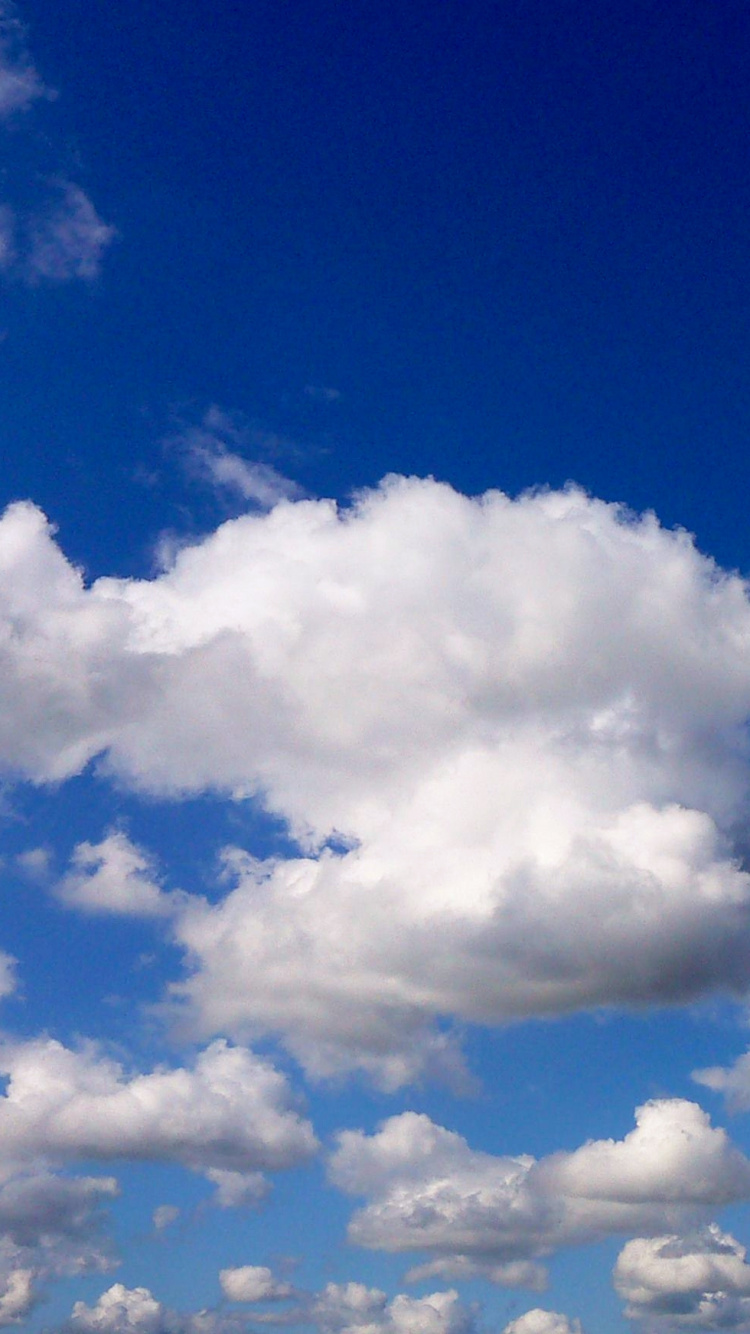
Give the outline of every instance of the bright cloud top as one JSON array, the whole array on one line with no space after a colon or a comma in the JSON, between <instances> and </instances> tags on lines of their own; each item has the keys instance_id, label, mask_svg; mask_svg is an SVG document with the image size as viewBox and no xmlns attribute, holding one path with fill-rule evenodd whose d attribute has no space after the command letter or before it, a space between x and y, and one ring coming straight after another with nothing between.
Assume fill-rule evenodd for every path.
<instances>
[{"instance_id":1,"label":"bright cloud top","mask_svg":"<svg viewBox=\"0 0 750 1334\"><path fill-rule=\"evenodd\" d=\"M503 1334L582 1334L580 1322L576 1320L571 1321L565 1316L558 1313L538 1308L534 1308L523 1315L513 1320L505 1327Z\"/></svg>"},{"instance_id":2,"label":"bright cloud top","mask_svg":"<svg viewBox=\"0 0 750 1334\"><path fill-rule=\"evenodd\" d=\"M8 770L45 783L77 773L94 757L136 789L176 795L212 790L254 795L287 820L305 855L266 866L235 856L236 888L217 905L186 904L173 929L188 955L192 974L176 994L197 1035L278 1033L315 1074L360 1064L389 1086L455 1060L433 1022L443 1016L484 1023L587 1006L683 1001L718 987L742 992L750 978L750 879L736 861L730 833L747 801L746 719L750 710L750 612L745 585L698 554L687 535L664 531L650 515L638 520L576 491L471 500L436 482L393 478L341 513L330 502L293 501L235 520L175 555L165 571L150 581L100 579L88 590L33 505L14 505L0 523L2 674L0 753Z\"/></svg>"},{"instance_id":3,"label":"bright cloud top","mask_svg":"<svg viewBox=\"0 0 750 1334\"><path fill-rule=\"evenodd\" d=\"M0 1068L8 1077L8 1089L0 1101L0 1133L4 1175L42 1159L55 1164L85 1159L174 1161L201 1173L213 1169L241 1174L285 1168L308 1159L318 1147L311 1126L293 1109L287 1081L268 1063L247 1050L218 1041L199 1055L193 1068L164 1069L127 1078L118 1064L101 1056L93 1049L76 1052L51 1039L6 1046L0 1053Z\"/></svg>"},{"instance_id":4,"label":"bright cloud top","mask_svg":"<svg viewBox=\"0 0 750 1334\"><path fill-rule=\"evenodd\" d=\"M680 1100L658 1100L637 1109L635 1129L621 1141L593 1141L570 1153L562 1152L538 1161L529 1156L499 1157L472 1150L462 1137L435 1124L426 1116L408 1112L386 1121L375 1135L343 1131L329 1165L333 1182L347 1193L366 1197L366 1204L354 1214L349 1227L349 1239L360 1246L401 1254L425 1252L433 1259L410 1273L412 1281L436 1274L446 1278L481 1275L501 1284L542 1287L545 1275L536 1261L562 1247L587 1243L609 1235L662 1232L733 1201L750 1198L750 1163L696 1104Z\"/></svg>"}]
</instances>

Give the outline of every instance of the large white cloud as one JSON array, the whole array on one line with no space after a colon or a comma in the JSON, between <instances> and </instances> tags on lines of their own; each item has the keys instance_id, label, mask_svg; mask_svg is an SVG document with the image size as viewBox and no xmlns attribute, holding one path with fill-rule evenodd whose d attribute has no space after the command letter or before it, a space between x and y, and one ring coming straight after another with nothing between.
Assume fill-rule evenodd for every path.
<instances>
[{"instance_id":1,"label":"large white cloud","mask_svg":"<svg viewBox=\"0 0 750 1334\"><path fill-rule=\"evenodd\" d=\"M627 1243L618 1257L614 1272L615 1286L627 1304L626 1314L630 1319L646 1321L651 1330L750 1330L750 1267L746 1260L746 1248L714 1224L698 1232L685 1236L674 1235L635 1239Z\"/></svg>"},{"instance_id":2,"label":"large white cloud","mask_svg":"<svg viewBox=\"0 0 750 1334\"><path fill-rule=\"evenodd\" d=\"M423 1252L437 1259L439 1270L430 1265L412 1272L412 1279L434 1272L461 1277L475 1272L501 1283L541 1285L538 1259L563 1246L580 1245L613 1234L663 1233L730 1202L750 1198L750 1163L696 1104L681 1100L656 1100L636 1112L636 1127L621 1141L592 1141L575 1151L537 1160L529 1156L499 1157L472 1150L462 1137L433 1123L427 1116L409 1112L389 1119L372 1137L356 1131L342 1131L329 1165L333 1182L348 1194L365 1197L366 1204L354 1214L349 1227L350 1240L364 1247L404 1254Z\"/></svg>"},{"instance_id":3,"label":"large white cloud","mask_svg":"<svg viewBox=\"0 0 750 1334\"><path fill-rule=\"evenodd\" d=\"M312 1126L294 1109L287 1081L272 1065L247 1050L218 1041L199 1054L193 1066L127 1076L116 1062L106 1059L93 1048L76 1052L49 1038L0 1047L0 1069L8 1078L7 1088L0 1100L0 1164L6 1175L41 1159L54 1163L95 1159L173 1161L203 1173L214 1169L254 1177L259 1170L285 1168L307 1160L317 1148Z\"/></svg>"},{"instance_id":4,"label":"large white cloud","mask_svg":"<svg viewBox=\"0 0 750 1334\"><path fill-rule=\"evenodd\" d=\"M135 788L170 794L213 790L256 795L288 821L305 854L290 862L259 866L236 855L237 887L216 907L192 903L175 920L192 972L177 996L197 1036L278 1032L314 1072L361 1064L392 1085L452 1059L449 1040L432 1026L444 1017L479 1023L590 1006L684 1000L716 988L744 991L750 977L750 879L739 864L731 835L748 800L745 720L750 712L750 609L743 581L719 571L686 538L573 491L508 498L496 492L473 501L431 481L392 479L341 514L330 502L282 502L268 514L246 515L171 556L163 572L149 581L101 579L87 590L33 505L14 505L0 523L0 758L9 772L51 782L78 772L94 755Z\"/></svg>"}]
</instances>

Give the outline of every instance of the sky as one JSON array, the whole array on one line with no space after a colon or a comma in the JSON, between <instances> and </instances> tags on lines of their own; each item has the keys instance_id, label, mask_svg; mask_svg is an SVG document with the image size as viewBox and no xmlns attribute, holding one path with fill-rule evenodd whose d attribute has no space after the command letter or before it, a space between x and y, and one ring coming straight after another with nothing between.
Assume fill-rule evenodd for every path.
<instances>
[{"instance_id":1,"label":"sky","mask_svg":"<svg viewBox=\"0 0 750 1334\"><path fill-rule=\"evenodd\" d=\"M288 0L139 0L0 0L0 1005L0 1326L50 1334L259 1334L268 1326L319 1334L669 1334L750 1329L750 595L748 350L750 341L750 5L744 0L578 4L540 0Z\"/></svg>"}]
</instances>

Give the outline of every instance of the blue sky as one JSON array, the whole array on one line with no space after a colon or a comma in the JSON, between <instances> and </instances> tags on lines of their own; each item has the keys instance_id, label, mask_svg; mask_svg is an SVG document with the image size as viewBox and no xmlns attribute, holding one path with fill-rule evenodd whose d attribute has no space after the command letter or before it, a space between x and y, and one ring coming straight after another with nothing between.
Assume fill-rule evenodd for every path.
<instances>
[{"instance_id":1,"label":"blue sky","mask_svg":"<svg viewBox=\"0 0 750 1334\"><path fill-rule=\"evenodd\" d=\"M271 1325L335 1334L641 1334L750 1329L750 1062L746 1022L750 971L750 604L748 600L748 181L750 14L744 0L713 4L394 3L254 0L248 5L27 0L0 5L0 371L3 516L0 520L0 870L0 1326L73 1334L243 1334Z\"/></svg>"}]
</instances>

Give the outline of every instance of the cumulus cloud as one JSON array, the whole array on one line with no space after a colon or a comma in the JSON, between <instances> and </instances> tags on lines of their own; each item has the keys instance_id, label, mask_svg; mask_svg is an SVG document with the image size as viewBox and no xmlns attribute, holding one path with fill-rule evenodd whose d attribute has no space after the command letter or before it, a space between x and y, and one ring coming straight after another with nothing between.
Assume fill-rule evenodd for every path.
<instances>
[{"instance_id":1,"label":"cumulus cloud","mask_svg":"<svg viewBox=\"0 0 750 1334\"><path fill-rule=\"evenodd\" d=\"M181 449L188 470L195 476L218 490L233 494L263 510L271 509L282 500L298 498L302 489L267 462L243 456L250 449L259 450L267 438L243 425L239 420L217 407L212 405L199 425L189 427L168 443Z\"/></svg>"},{"instance_id":2,"label":"cumulus cloud","mask_svg":"<svg viewBox=\"0 0 750 1334\"><path fill-rule=\"evenodd\" d=\"M70 1319L65 1328L71 1334L86 1332L90 1334L230 1334L247 1330L247 1325L244 1319L210 1310L186 1314L179 1313L165 1306L145 1287L128 1288L117 1282L101 1295L92 1307L81 1301L75 1303Z\"/></svg>"},{"instance_id":3,"label":"cumulus cloud","mask_svg":"<svg viewBox=\"0 0 750 1334\"><path fill-rule=\"evenodd\" d=\"M276 1278L270 1268L263 1266L246 1266L223 1269L220 1273L220 1282L223 1293L230 1300L237 1302L250 1303L285 1300L294 1295L294 1290L291 1285Z\"/></svg>"},{"instance_id":4,"label":"cumulus cloud","mask_svg":"<svg viewBox=\"0 0 750 1334\"><path fill-rule=\"evenodd\" d=\"M57 1170L86 1160L175 1162L216 1182L221 1204L249 1203L252 1185L256 1204L268 1188L260 1170L275 1170L306 1161L317 1148L312 1128L294 1109L286 1081L271 1065L243 1049L218 1041L198 1056L192 1068L164 1069L130 1076L91 1047L75 1052L49 1039L0 1047L0 1068L8 1083L0 1102L0 1325L16 1319L12 1312L30 1309L41 1285L54 1276L108 1268L113 1257L106 1237L104 1208L119 1192L115 1178L63 1175ZM154 1213L154 1227L162 1230L180 1215L175 1207L163 1206ZM232 1179L233 1193L223 1178Z\"/></svg>"},{"instance_id":5,"label":"cumulus cloud","mask_svg":"<svg viewBox=\"0 0 750 1334\"><path fill-rule=\"evenodd\" d=\"M15 1174L0 1183L0 1326L21 1323L40 1299L41 1290L49 1279L108 1269L112 1262L111 1248L104 1232L105 1216L104 1208L118 1193L117 1181L109 1177L61 1177L36 1166Z\"/></svg>"},{"instance_id":6,"label":"cumulus cloud","mask_svg":"<svg viewBox=\"0 0 750 1334\"><path fill-rule=\"evenodd\" d=\"M358 1283L332 1284L281 1319L282 1323L314 1325L323 1334L473 1334L473 1312L459 1302L456 1291L437 1292L418 1300L400 1293L389 1303L385 1293ZM130 1289L116 1283L92 1307L77 1301L66 1329L70 1331L99 1331L103 1334L232 1334L270 1321L267 1313L206 1310L192 1314L180 1314L165 1307L145 1288ZM260 1267L221 1271L222 1288L229 1300L250 1303L272 1300L285 1294L259 1291L265 1286L272 1290L275 1280L264 1277L271 1272Z\"/></svg>"},{"instance_id":7,"label":"cumulus cloud","mask_svg":"<svg viewBox=\"0 0 750 1334\"><path fill-rule=\"evenodd\" d=\"M0 1295L0 1326L4 1327L22 1322L31 1312L36 1302L36 1297L33 1286L34 1270L18 1268L8 1275Z\"/></svg>"},{"instance_id":8,"label":"cumulus cloud","mask_svg":"<svg viewBox=\"0 0 750 1334\"><path fill-rule=\"evenodd\" d=\"M541 1286L538 1259L562 1247L587 1243L613 1234L658 1233L701 1217L721 1205L750 1197L750 1163L696 1104L681 1100L655 1100L636 1110L636 1127L621 1141L592 1141L573 1152L555 1154L537 1161L531 1156L501 1157L472 1150L462 1137L432 1122L426 1115L407 1113L388 1119L372 1137L357 1131L342 1131L329 1165L332 1182L346 1193L367 1199L349 1223L349 1239L360 1246L396 1253L425 1252L446 1264L447 1272L481 1274L497 1282ZM429 1268L411 1274L422 1277Z\"/></svg>"},{"instance_id":9,"label":"cumulus cloud","mask_svg":"<svg viewBox=\"0 0 750 1334\"><path fill-rule=\"evenodd\" d=\"M105 915L111 914L142 917L167 916L173 909L174 898L161 890L154 862L121 831L111 831L98 845L85 841L75 847L71 861L71 869L56 888L58 898L68 906L90 914Z\"/></svg>"},{"instance_id":10,"label":"cumulus cloud","mask_svg":"<svg viewBox=\"0 0 750 1334\"><path fill-rule=\"evenodd\" d=\"M54 1163L96 1159L176 1162L201 1173L216 1168L241 1173L287 1168L310 1158L317 1146L312 1128L292 1106L288 1083L272 1066L249 1051L218 1040L198 1056L192 1068L163 1069L127 1077L119 1064L102 1056L93 1048L76 1052L55 1041L42 1039L8 1046L0 1050L0 1068L8 1077L7 1089L0 1099L0 1147L6 1172L42 1158Z\"/></svg>"},{"instance_id":11,"label":"cumulus cloud","mask_svg":"<svg viewBox=\"0 0 750 1334\"><path fill-rule=\"evenodd\" d=\"M576 1319L571 1321L564 1315L539 1308L535 1308L515 1319L505 1326L502 1334L582 1334L580 1322Z\"/></svg>"},{"instance_id":12,"label":"cumulus cloud","mask_svg":"<svg viewBox=\"0 0 750 1334\"><path fill-rule=\"evenodd\" d=\"M474 1323L471 1311L461 1303L455 1290L434 1293L421 1299L399 1294L389 1303L383 1291L354 1282L343 1284L329 1283L314 1301L310 1313L312 1322L325 1334L436 1334L470 1334Z\"/></svg>"},{"instance_id":13,"label":"cumulus cloud","mask_svg":"<svg viewBox=\"0 0 750 1334\"><path fill-rule=\"evenodd\" d=\"M633 1239L627 1243L618 1257L614 1272L615 1287L626 1303L626 1317L644 1321L650 1330L750 1330L750 1267L746 1260L746 1248L713 1224L687 1236L672 1235Z\"/></svg>"},{"instance_id":14,"label":"cumulus cloud","mask_svg":"<svg viewBox=\"0 0 750 1334\"><path fill-rule=\"evenodd\" d=\"M359 1066L390 1087L435 1070L461 1075L448 1021L487 1023L594 1006L682 1002L717 989L743 993L750 978L750 882L733 839L748 801L747 717L750 712L750 607L744 582L717 569L687 538L572 490L508 498L496 492L472 501L435 482L392 478L341 513L330 502L292 501L223 524L149 580L99 579L90 589L66 560L39 510L27 504L12 506L0 523L0 758L9 773L58 782L94 759L137 790L173 795L210 790L258 799L286 821L301 850L294 860L261 864L234 854L235 884L219 904L187 904L172 927L190 965L186 982L172 996L193 1036L278 1034L315 1075Z\"/></svg>"}]
</instances>

